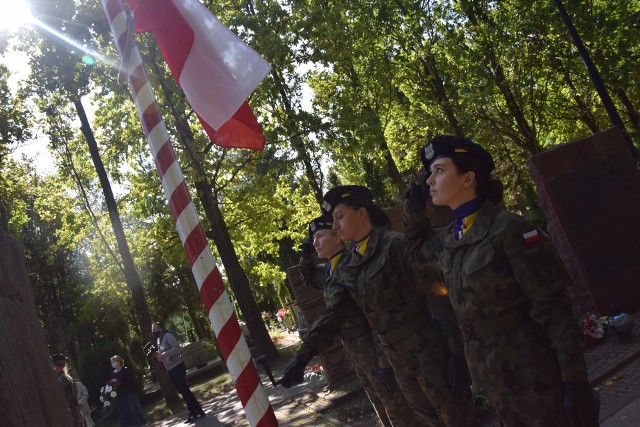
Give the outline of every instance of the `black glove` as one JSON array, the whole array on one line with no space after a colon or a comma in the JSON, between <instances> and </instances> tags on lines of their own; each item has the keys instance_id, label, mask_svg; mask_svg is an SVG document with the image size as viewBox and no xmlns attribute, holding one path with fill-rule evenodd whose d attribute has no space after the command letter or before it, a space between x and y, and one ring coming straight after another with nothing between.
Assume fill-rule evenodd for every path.
<instances>
[{"instance_id":1,"label":"black glove","mask_svg":"<svg viewBox=\"0 0 640 427\"><path fill-rule=\"evenodd\" d=\"M306 240L304 240L300 246L301 252L301 257L306 259L311 258L312 254L314 253L315 249L310 241Z\"/></svg>"},{"instance_id":2,"label":"black glove","mask_svg":"<svg viewBox=\"0 0 640 427\"><path fill-rule=\"evenodd\" d=\"M302 359L298 357L294 357L289 363L285 369L282 378L278 381L283 387L288 388L294 385L299 384L303 382L306 363Z\"/></svg>"},{"instance_id":3,"label":"black glove","mask_svg":"<svg viewBox=\"0 0 640 427\"><path fill-rule=\"evenodd\" d=\"M429 186L425 183L429 173L423 168L420 175L420 181L417 183L411 183L405 192L404 195L406 205L411 212L422 212L426 207L426 203L429 193Z\"/></svg>"},{"instance_id":4,"label":"black glove","mask_svg":"<svg viewBox=\"0 0 640 427\"><path fill-rule=\"evenodd\" d=\"M448 373L447 371L449 388L453 395L459 395L469 391L471 382L470 376L466 360L462 354L454 354L449 357L448 364Z\"/></svg>"},{"instance_id":5,"label":"black glove","mask_svg":"<svg viewBox=\"0 0 640 427\"><path fill-rule=\"evenodd\" d=\"M374 368L373 372L375 376L382 386L389 392L394 392L396 389L396 383L395 376L394 372L392 368Z\"/></svg>"},{"instance_id":6,"label":"black glove","mask_svg":"<svg viewBox=\"0 0 640 427\"><path fill-rule=\"evenodd\" d=\"M565 410L569 420L570 427L597 427L600 409L599 400L591 386L587 380L579 380L577 381L571 381L564 383L565 388L564 401Z\"/></svg>"}]
</instances>

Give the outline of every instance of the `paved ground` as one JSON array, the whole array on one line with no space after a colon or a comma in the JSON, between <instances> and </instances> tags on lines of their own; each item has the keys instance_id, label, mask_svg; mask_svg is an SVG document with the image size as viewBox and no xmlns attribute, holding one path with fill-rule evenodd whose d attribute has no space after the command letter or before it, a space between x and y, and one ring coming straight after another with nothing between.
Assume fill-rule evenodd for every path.
<instances>
[{"instance_id":1,"label":"paved ground","mask_svg":"<svg viewBox=\"0 0 640 427\"><path fill-rule=\"evenodd\" d=\"M335 391L330 392L326 388L324 381L312 381L287 389L280 386L274 388L260 366L258 371L280 426L289 427L298 427L302 426L317 427L323 426L332 427L372 427L376 426L373 412L366 419L365 424L344 423L323 412L345 399L355 398L356 393ZM249 426L236 392L232 391L205 403L201 402L207 417L198 421L195 426L202 427L234 427ZM154 427L193 426L185 422L188 415L186 409L160 422L149 424ZM293 345L299 342L298 333L293 333L280 340L280 347ZM282 373L277 370L274 375L278 376Z\"/></svg>"},{"instance_id":2,"label":"paved ground","mask_svg":"<svg viewBox=\"0 0 640 427\"><path fill-rule=\"evenodd\" d=\"M271 404L275 411L280 426L294 427L305 426L348 426L348 425L312 410L302 404L281 395L270 396ZM249 426L235 391L205 403L203 407L208 416L195 424L199 427L218 427ZM168 419L152 424L154 427L187 426L193 425L184 422L188 415L186 410Z\"/></svg>"},{"instance_id":3,"label":"paved ground","mask_svg":"<svg viewBox=\"0 0 640 427\"><path fill-rule=\"evenodd\" d=\"M589 369L589 379L599 392L601 400L601 427L640 427L640 312L633 315L638 337L627 343L620 343L617 337L610 333L596 346L588 349L586 356ZM379 425L376 421L374 411L365 403L355 403L365 398L362 390L354 386L345 390L328 391L322 382L308 382L289 389L279 387L273 388L260 367L259 372L280 426L372 427ZM198 427L239 426L249 426L235 391L219 396L203 405L208 417L197 422ZM192 425L184 422L188 414L184 411L152 426L157 427L182 426ZM353 417L346 417L342 411L352 409L357 406L362 413ZM283 344L291 345L298 341L297 334L290 334ZM487 427L498 426L497 420L489 420ZM276 378L282 372L275 371Z\"/></svg>"},{"instance_id":4,"label":"paved ground","mask_svg":"<svg viewBox=\"0 0 640 427\"><path fill-rule=\"evenodd\" d=\"M600 417L602 427L635 427L640 426L640 312L633 316L635 327L635 338L628 343L620 343L617 337L609 332L601 343L587 350L587 361L590 371L590 380L600 394L601 402L601 410Z\"/></svg>"}]
</instances>

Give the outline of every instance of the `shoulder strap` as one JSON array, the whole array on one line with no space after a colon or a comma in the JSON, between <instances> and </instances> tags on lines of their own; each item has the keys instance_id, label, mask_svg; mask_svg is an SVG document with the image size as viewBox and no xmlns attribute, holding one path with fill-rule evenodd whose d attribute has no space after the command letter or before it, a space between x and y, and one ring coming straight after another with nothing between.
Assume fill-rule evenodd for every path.
<instances>
[{"instance_id":1,"label":"shoulder strap","mask_svg":"<svg viewBox=\"0 0 640 427\"><path fill-rule=\"evenodd\" d=\"M159 348L161 346L163 342L165 337L169 332L165 332L160 338L158 345Z\"/></svg>"},{"instance_id":2,"label":"shoulder strap","mask_svg":"<svg viewBox=\"0 0 640 427\"><path fill-rule=\"evenodd\" d=\"M72 378L71 383L71 387L73 399L74 398L77 402L78 390L77 386L74 380Z\"/></svg>"}]
</instances>

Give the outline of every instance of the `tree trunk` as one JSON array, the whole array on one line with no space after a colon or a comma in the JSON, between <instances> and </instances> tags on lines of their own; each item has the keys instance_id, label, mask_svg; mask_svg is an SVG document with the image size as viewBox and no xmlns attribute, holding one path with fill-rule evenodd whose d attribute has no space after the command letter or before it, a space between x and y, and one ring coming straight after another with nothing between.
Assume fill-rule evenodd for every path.
<instances>
[{"instance_id":1,"label":"tree trunk","mask_svg":"<svg viewBox=\"0 0 640 427\"><path fill-rule=\"evenodd\" d=\"M403 178L392 155L385 138L384 135L381 135L380 146L383 152L383 154L387 168L387 172L389 175L396 189L400 195L402 197L406 189L407 184Z\"/></svg>"},{"instance_id":2,"label":"tree trunk","mask_svg":"<svg viewBox=\"0 0 640 427\"><path fill-rule=\"evenodd\" d=\"M152 341L151 330L151 320L144 296L144 289L134 264L123 229L109 180L100 157L98 147L80 99L74 99L74 105L81 123L81 129L86 139L93 162L100 181L109 215L123 265L125 279L133 299L136 318L144 341ZM154 369L167 404L179 401L178 395L165 370L160 368L158 364L152 363Z\"/></svg>"},{"instance_id":3,"label":"tree trunk","mask_svg":"<svg viewBox=\"0 0 640 427\"><path fill-rule=\"evenodd\" d=\"M568 70L564 69L564 80L571 92L572 96L578 107L579 115L581 119L589 128L591 132L595 134L600 131L594 118L587 107L584 104L577 91L569 74Z\"/></svg>"},{"instance_id":4,"label":"tree trunk","mask_svg":"<svg viewBox=\"0 0 640 427\"><path fill-rule=\"evenodd\" d=\"M464 132L457 117L455 104L448 95L445 83L446 77L441 74L436 66L438 62L435 56L429 51L424 51L424 57L420 57L420 63L424 77L422 80L425 87L429 88L434 99L443 113L450 127L455 135L461 137L465 137ZM418 53L416 46L426 46L425 39L425 35L429 32L421 25L413 27L413 42L409 44L410 48L405 48L408 55ZM396 4L402 12L403 16L407 18L423 12L417 7L410 12L401 1L396 0ZM416 49L410 52L409 49Z\"/></svg>"},{"instance_id":5,"label":"tree trunk","mask_svg":"<svg viewBox=\"0 0 640 427\"><path fill-rule=\"evenodd\" d=\"M596 66L591 58L588 50L584 44L563 4L561 0L554 0L555 5L561 18L565 24L574 45L580 54L587 69L593 84L600 98L604 108L613 126L617 126L622 133L626 143L636 163L638 163L638 153L614 104L604 83Z\"/></svg>"},{"instance_id":6,"label":"tree trunk","mask_svg":"<svg viewBox=\"0 0 640 427\"><path fill-rule=\"evenodd\" d=\"M487 74L491 76L493 82L500 91L506 104L507 108L515 121L516 127L518 131L518 137L511 137L514 142L519 145L533 155L540 153L542 150L537 139L535 131L528 121L524 112L507 80L504 70L497 56L495 47L490 41L486 43L481 34L477 34L478 40L482 46L487 64ZM481 4L471 0L459 1L466 16L473 25L477 27L479 21L485 22L489 25L495 25L489 19L483 9Z\"/></svg>"},{"instance_id":7,"label":"tree trunk","mask_svg":"<svg viewBox=\"0 0 640 427\"><path fill-rule=\"evenodd\" d=\"M625 91L621 88L617 90L617 94L619 99L625 107L628 116L630 120L630 122L634 129L640 130L640 116L631 101L628 97Z\"/></svg>"},{"instance_id":8,"label":"tree trunk","mask_svg":"<svg viewBox=\"0 0 640 427\"><path fill-rule=\"evenodd\" d=\"M305 175L311 187L317 201L319 205L322 205L323 197L323 192L320 184L313 169L312 160L307 150L301 137L297 135L297 129L295 124L297 121L288 95L284 87L285 86L282 78L276 69L273 69L271 73L279 92L287 119L286 124L287 134L293 135L291 141L292 146L298 155L298 159L302 162L305 171Z\"/></svg>"},{"instance_id":9,"label":"tree trunk","mask_svg":"<svg viewBox=\"0 0 640 427\"><path fill-rule=\"evenodd\" d=\"M380 117L374 108L368 100L363 100L363 105L360 112L365 116L372 117L375 122L374 138L376 138L376 144L382 152L388 175L402 198L407 185L399 170L387 143ZM349 75L352 88L356 91L361 90L360 78L352 62L349 66L347 72Z\"/></svg>"},{"instance_id":10,"label":"tree trunk","mask_svg":"<svg viewBox=\"0 0 640 427\"><path fill-rule=\"evenodd\" d=\"M230 286L238 303L254 344L258 352L265 355L269 358L276 356L278 353L269 335L251 291L248 279L239 261L216 197L208 183L202 181L194 183L213 232L213 239L221 257Z\"/></svg>"},{"instance_id":11,"label":"tree trunk","mask_svg":"<svg viewBox=\"0 0 640 427\"><path fill-rule=\"evenodd\" d=\"M432 95L437 102L451 128L456 136L463 137L465 136L458 120L452 103L448 96L443 78L438 71L435 65L436 61L435 57L430 56L422 61L423 70L426 75L426 85L430 87Z\"/></svg>"},{"instance_id":12,"label":"tree trunk","mask_svg":"<svg viewBox=\"0 0 640 427\"><path fill-rule=\"evenodd\" d=\"M44 426L72 426L72 420L61 385L54 374L52 362L49 356L43 331L40 325L31 289L28 280L23 252L17 242L0 228L0 296L0 391L0 425L17 427Z\"/></svg>"}]
</instances>

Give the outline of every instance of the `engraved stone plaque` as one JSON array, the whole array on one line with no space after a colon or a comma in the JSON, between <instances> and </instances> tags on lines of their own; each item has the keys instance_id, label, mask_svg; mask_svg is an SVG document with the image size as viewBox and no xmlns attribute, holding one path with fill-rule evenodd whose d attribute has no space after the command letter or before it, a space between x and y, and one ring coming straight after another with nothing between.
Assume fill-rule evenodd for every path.
<instances>
[{"instance_id":1,"label":"engraved stone plaque","mask_svg":"<svg viewBox=\"0 0 640 427\"><path fill-rule=\"evenodd\" d=\"M561 145L531 158L529 162L532 177L538 186L540 202L549 222L549 233L573 280L573 285L570 290L579 312L592 311L596 308L603 314L607 314L607 307L611 301L617 302L625 312L634 313L640 310L640 176L620 131L616 127L583 139Z\"/></svg>"}]
</instances>

